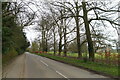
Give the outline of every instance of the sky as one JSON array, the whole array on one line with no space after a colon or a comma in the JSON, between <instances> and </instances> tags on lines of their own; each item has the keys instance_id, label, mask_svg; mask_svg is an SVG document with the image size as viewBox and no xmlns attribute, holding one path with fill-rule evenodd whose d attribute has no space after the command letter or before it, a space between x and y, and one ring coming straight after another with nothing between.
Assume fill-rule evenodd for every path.
<instances>
[{"instance_id":1,"label":"sky","mask_svg":"<svg viewBox=\"0 0 120 80\"><path fill-rule=\"evenodd\" d=\"M27 26L24 30L24 31L26 34L27 39L30 43L34 41L36 37L37 38L38 37L40 33L34 30L34 28L38 25L30 25L32 26ZM111 25L111 27L106 29L107 30L105 30L107 35L107 33L111 34L111 38L114 39L116 39L117 41L118 37L116 30L114 28L113 29ZM117 2L117 5L119 0L114 0L112 4L116 4ZM31 5L30 7L34 10L37 11L36 7L35 7ZM30 1L28 0L27 0L25 1ZM36 1L37 1L38 0L36 0ZM106 1L107 1L108 0L106 0ZM118 16L118 15L117 14L117 16ZM109 25L109 24L108 23L108 25Z\"/></svg>"},{"instance_id":2,"label":"sky","mask_svg":"<svg viewBox=\"0 0 120 80\"><path fill-rule=\"evenodd\" d=\"M27 39L30 43L30 44L38 37L40 33L35 30L34 29L35 26L33 25L29 26L28 25L25 29L24 27L24 31L26 34Z\"/></svg>"}]
</instances>

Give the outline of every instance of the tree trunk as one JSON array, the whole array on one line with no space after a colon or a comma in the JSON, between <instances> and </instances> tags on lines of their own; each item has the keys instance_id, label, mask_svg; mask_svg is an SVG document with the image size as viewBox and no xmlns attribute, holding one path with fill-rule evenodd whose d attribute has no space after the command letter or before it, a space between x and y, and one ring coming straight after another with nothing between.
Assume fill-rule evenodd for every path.
<instances>
[{"instance_id":1,"label":"tree trunk","mask_svg":"<svg viewBox=\"0 0 120 80\"><path fill-rule=\"evenodd\" d=\"M46 37L46 42L45 49L46 53L48 50L48 46L47 39Z\"/></svg>"},{"instance_id":2,"label":"tree trunk","mask_svg":"<svg viewBox=\"0 0 120 80\"><path fill-rule=\"evenodd\" d=\"M66 25L64 25L64 55L66 58L67 54L67 49L66 44L67 46L66 40L67 42L66 37Z\"/></svg>"},{"instance_id":3,"label":"tree trunk","mask_svg":"<svg viewBox=\"0 0 120 80\"><path fill-rule=\"evenodd\" d=\"M81 51L80 48L81 50L80 46L81 48L80 43L80 34L79 30L80 32L79 27L79 17L78 19L79 13L79 12L78 8L79 10L78 6L78 2L74 3L76 4L76 12L77 10L75 19L76 23L76 25L77 33L76 31L77 35L77 44L78 54L78 58L81 58L82 56Z\"/></svg>"},{"instance_id":4,"label":"tree trunk","mask_svg":"<svg viewBox=\"0 0 120 80\"><path fill-rule=\"evenodd\" d=\"M61 46L62 40L60 36L59 47L59 51L58 55L61 56L62 46L62 44Z\"/></svg>"},{"instance_id":5,"label":"tree trunk","mask_svg":"<svg viewBox=\"0 0 120 80\"><path fill-rule=\"evenodd\" d=\"M67 42L66 35L66 27L67 29L66 23L66 19L63 19L64 23L63 21L64 27L63 25L64 29L64 55L66 58L67 54L67 44L66 40ZM64 12L63 12L65 15L65 9L64 7ZM64 2L64 4L65 4L65 3Z\"/></svg>"},{"instance_id":6,"label":"tree trunk","mask_svg":"<svg viewBox=\"0 0 120 80\"><path fill-rule=\"evenodd\" d=\"M42 26L42 51L46 51L46 46L45 33L44 26Z\"/></svg>"},{"instance_id":7,"label":"tree trunk","mask_svg":"<svg viewBox=\"0 0 120 80\"><path fill-rule=\"evenodd\" d=\"M55 35L55 31L53 29L54 39L54 55L56 55L56 44Z\"/></svg>"},{"instance_id":8,"label":"tree trunk","mask_svg":"<svg viewBox=\"0 0 120 80\"><path fill-rule=\"evenodd\" d=\"M83 10L84 17L83 15L84 19L84 22L85 26L86 34L88 45L89 57L90 61L94 61L94 51L93 44L90 31L88 19L86 7L86 2L82 2Z\"/></svg>"},{"instance_id":9,"label":"tree trunk","mask_svg":"<svg viewBox=\"0 0 120 80\"><path fill-rule=\"evenodd\" d=\"M43 30L44 28L42 26L42 51L44 51L44 31Z\"/></svg>"},{"instance_id":10,"label":"tree trunk","mask_svg":"<svg viewBox=\"0 0 120 80\"><path fill-rule=\"evenodd\" d=\"M59 51L58 55L61 56L62 46L62 30L61 32L62 28L60 26L59 38L60 36L59 45Z\"/></svg>"},{"instance_id":11,"label":"tree trunk","mask_svg":"<svg viewBox=\"0 0 120 80\"><path fill-rule=\"evenodd\" d=\"M63 24L63 20L61 20L61 24L62 26L59 26L59 35L60 39L59 44L59 51L58 55L61 56L62 48L62 31ZM61 17L63 17L63 14L61 9L60 14L61 12Z\"/></svg>"}]
</instances>

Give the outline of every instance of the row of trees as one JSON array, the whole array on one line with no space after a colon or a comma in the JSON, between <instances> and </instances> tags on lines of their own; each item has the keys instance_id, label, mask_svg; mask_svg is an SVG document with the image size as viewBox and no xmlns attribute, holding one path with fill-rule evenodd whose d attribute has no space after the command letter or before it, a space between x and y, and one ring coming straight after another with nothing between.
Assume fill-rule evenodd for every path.
<instances>
[{"instance_id":1,"label":"row of trees","mask_svg":"<svg viewBox=\"0 0 120 80\"><path fill-rule=\"evenodd\" d=\"M107 29L106 31L103 29L108 28L115 28L116 31L117 29L120 25L118 22L120 16L114 16L119 14L120 10L118 10L119 5L118 4L114 5L110 5L111 3L111 1L107 2L100 2L102 1L94 2L87 2L78 0L74 0L72 1L58 1L44 2L43 7L44 5L44 10L41 10L40 5L39 5L35 2L29 2L29 4L31 4L35 5L38 9L39 10L37 11L42 11L42 13L40 12L41 16L41 18L39 22L38 23L38 27L34 29L36 29L42 34L37 38L42 51L48 51L48 49L52 48L54 51L54 56L56 53L56 48L58 48L59 55L61 55L61 52L64 52L64 56L67 56L67 52L70 47L70 46L72 43L76 43L77 48L78 58L82 58L82 47L83 45L87 47L88 47L89 59L89 60L94 61L94 56L95 52L99 49L104 48L108 45L107 41L111 42L110 41L108 35L106 35Z\"/></svg>"},{"instance_id":2,"label":"row of trees","mask_svg":"<svg viewBox=\"0 0 120 80\"><path fill-rule=\"evenodd\" d=\"M25 4L21 2L22 3L12 2L2 2L2 50L3 62L5 62L9 60L15 56L19 55L20 54L24 53L24 52L29 45L29 43L26 39L25 34L23 31L24 27L30 25L30 24L34 18L34 14L29 12L25 9Z\"/></svg>"}]
</instances>

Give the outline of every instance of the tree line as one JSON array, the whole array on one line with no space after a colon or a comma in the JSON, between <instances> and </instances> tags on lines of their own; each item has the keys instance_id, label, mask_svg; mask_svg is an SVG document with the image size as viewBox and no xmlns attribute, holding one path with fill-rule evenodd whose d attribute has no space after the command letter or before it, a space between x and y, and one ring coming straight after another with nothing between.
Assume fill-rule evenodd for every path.
<instances>
[{"instance_id":1,"label":"tree line","mask_svg":"<svg viewBox=\"0 0 120 80\"><path fill-rule=\"evenodd\" d=\"M25 8L25 3L24 5L21 1L21 3L13 2L2 2L2 49L3 63L5 63L14 57L18 55L23 54L26 50L26 48L30 45L26 38L24 31L23 32L24 27L30 25L30 24L34 18L34 13L32 13L28 12ZM24 16L26 17L23 17Z\"/></svg>"},{"instance_id":2,"label":"tree line","mask_svg":"<svg viewBox=\"0 0 120 80\"><path fill-rule=\"evenodd\" d=\"M118 8L119 6L119 4L111 5L111 1L105 2L101 1L93 2L95 1L88 2L76 0L72 0L72 2L68 1L54 1L48 2L50 1L44 1L44 4L41 5L44 6L41 10L41 6L35 2L29 2L29 4L33 4L34 5L38 8L38 12L40 12L41 13L37 16L41 16L41 17L37 23L38 23L38 26L34 29L40 32L40 36L38 37L36 41L39 43L40 50L44 51L48 51L48 49L53 49L54 53L54 55L56 55L56 51L60 52L57 54L60 56L62 51L64 54L64 56L67 56L67 52L70 46L73 42L76 43L77 52L78 54L78 58L82 58L82 47L84 44L87 48L89 56L89 60L92 61L94 61L95 53L97 50L105 48L109 46L113 47L112 44L107 43L107 41L110 42L117 42L117 40L110 39L109 36L111 36L111 34L106 34L107 31L104 30L107 28L114 28L117 32L118 30L117 29L120 25L118 22L118 21L120 17L114 15L118 15L118 14L120 11Z\"/></svg>"}]
</instances>

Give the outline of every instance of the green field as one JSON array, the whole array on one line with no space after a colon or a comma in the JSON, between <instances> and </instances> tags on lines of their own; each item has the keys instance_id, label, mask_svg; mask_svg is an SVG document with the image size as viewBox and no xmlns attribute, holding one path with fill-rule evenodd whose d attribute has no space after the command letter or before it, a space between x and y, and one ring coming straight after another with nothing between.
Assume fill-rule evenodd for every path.
<instances>
[{"instance_id":1,"label":"green field","mask_svg":"<svg viewBox=\"0 0 120 80\"><path fill-rule=\"evenodd\" d=\"M98 59L105 59L105 53L102 53L102 55L98 54L100 53L95 53L95 58ZM76 57L78 56L78 53L67 53L67 56ZM116 55L117 57L118 53L111 53L111 57L110 55L109 58L114 59L112 58L116 59L114 58L119 59L113 55ZM87 56L88 58L89 54L83 53L82 53L82 56L85 57ZM48 54L52 54L53 56L54 52L48 52ZM64 54L62 51L61 53L62 57ZM58 55L58 52L56 52L56 55Z\"/></svg>"}]
</instances>

